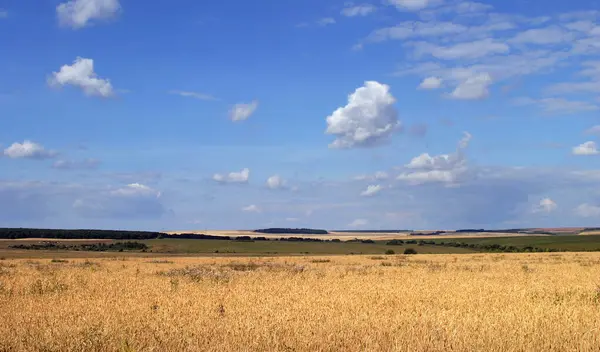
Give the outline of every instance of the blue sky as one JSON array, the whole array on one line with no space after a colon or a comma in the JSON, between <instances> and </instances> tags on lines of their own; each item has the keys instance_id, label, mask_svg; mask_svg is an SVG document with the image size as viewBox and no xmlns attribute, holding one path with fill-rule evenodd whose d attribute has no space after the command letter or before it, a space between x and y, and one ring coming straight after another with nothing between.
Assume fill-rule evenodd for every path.
<instances>
[{"instance_id":1,"label":"blue sky","mask_svg":"<svg viewBox=\"0 0 600 352\"><path fill-rule=\"evenodd\" d=\"M356 2L303 0L246 2L104 0L0 1L0 131L0 226L145 229L230 229L274 226L373 229L420 229L480 227L595 226L600 222L600 59L600 1L580 0L564 2L528 1L393 0Z\"/></svg>"}]
</instances>

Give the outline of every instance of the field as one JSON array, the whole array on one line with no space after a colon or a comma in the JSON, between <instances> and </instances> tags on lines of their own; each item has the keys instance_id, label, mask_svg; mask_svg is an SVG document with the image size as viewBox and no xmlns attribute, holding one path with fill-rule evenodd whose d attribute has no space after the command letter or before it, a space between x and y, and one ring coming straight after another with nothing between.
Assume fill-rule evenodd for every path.
<instances>
[{"instance_id":1,"label":"field","mask_svg":"<svg viewBox=\"0 0 600 352\"><path fill-rule=\"evenodd\" d=\"M373 351L598 351L600 338L600 253L536 253L532 254L467 254L395 256L365 255L319 257L315 256L234 258L230 257L156 258L123 257L57 260L43 259L0 259L0 351Z\"/></svg>"},{"instance_id":2,"label":"field","mask_svg":"<svg viewBox=\"0 0 600 352\"><path fill-rule=\"evenodd\" d=\"M480 238L511 237L520 237L524 236L533 237L533 235L529 234L501 232L464 232L460 233L452 232L441 233L437 235L424 235L414 236L409 232L372 232L366 231L350 232L331 231L326 235L304 234L269 234L261 233L245 230L211 230L209 231L167 231L168 234L175 235L183 233L202 234L208 233L219 236L230 236L234 237L241 236L277 238L288 236L299 236L309 238L324 239L338 239L345 241L352 239L365 239L380 240L403 239L413 239L416 237L420 239L451 238L471 238L476 237ZM415 233L429 233L432 231L415 231ZM536 236L548 236L543 234L535 235Z\"/></svg>"},{"instance_id":3,"label":"field","mask_svg":"<svg viewBox=\"0 0 600 352\"><path fill-rule=\"evenodd\" d=\"M373 243L317 242L258 241L254 242L213 240L162 239L158 240L146 240L136 241L148 245L152 252L142 253L132 253L128 255L147 256L163 256L202 255L219 256L228 255L232 256L249 255L308 255L347 254L384 254L388 249L400 254L407 248L415 248L419 253L426 254L457 253L474 253L475 251L463 248L448 248L437 246L419 246L415 245L395 246L387 246L385 241ZM0 257L9 258L24 258L83 257L89 256L98 257L104 257L114 255L109 252L44 251L21 250L8 248L15 245L50 242L55 240L43 239L25 240L0 240ZM117 241L105 240L73 241L64 239L60 244L69 244L114 243Z\"/></svg>"},{"instance_id":4,"label":"field","mask_svg":"<svg viewBox=\"0 0 600 352\"><path fill-rule=\"evenodd\" d=\"M530 246L534 246L542 248L549 248L568 251L600 251L600 235L556 235L554 236L526 236L514 237L492 238L463 238L455 240L445 239L435 239L435 242L462 242L470 244L490 244L509 245L521 247Z\"/></svg>"},{"instance_id":5,"label":"field","mask_svg":"<svg viewBox=\"0 0 600 352\"><path fill-rule=\"evenodd\" d=\"M389 250L393 251L397 254L401 254L408 248L416 249L419 254L445 254L474 253L485 252L483 248L477 248L441 246L440 243L463 243L481 246L488 245L514 246L521 249L527 247L536 247L544 250L575 251L600 251L600 235L588 235L584 236L570 235L556 235L550 236L488 237L467 237L413 236L409 239L417 242L423 240L430 244L421 245L405 243L401 246L393 245L387 245L388 240L376 240L372 243L350 242L299 242L271 240L267 241L208 240L188 239L163 239L141 240L135 241L147 245L150 249L145 253L129 253L128 255L145 257L154 256L254 256L303 255L340 255L383 254ZM14 240L0 240L0 258L51 258L56 256L63 257L104 257L114 255L109 252L103 252L28 250L12 249L11 246L27 244L38 244L52 242L62 245L80 245L98 243L111 244L119 241L111 240L70 240L38 239L33 238Z\"/></svg>"}]
</instances>

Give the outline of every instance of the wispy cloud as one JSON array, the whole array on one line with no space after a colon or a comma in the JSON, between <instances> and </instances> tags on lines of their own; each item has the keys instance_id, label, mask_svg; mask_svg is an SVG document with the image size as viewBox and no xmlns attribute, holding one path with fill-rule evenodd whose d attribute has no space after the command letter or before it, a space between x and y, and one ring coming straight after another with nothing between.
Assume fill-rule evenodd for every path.
<instances>
[{"instance_id":1,"label":"wispy cloud","mask_svg":"<svg viewBox=\"0 0 600 352\"><path fill-rule=\"evenodd\" d=\"M197 92L187 91L172 90L168 93L170 94L177 95L184 97L188 97L193 98L200 100L210 101L214 101L221 100L209 94L206 94Z\"/></svg>"},{"instance_id":2,"label":"wispy cloud","mask_svg":"<svg viewBox=\"0 0 600 352\"><path fill-rule=\"evenodd\" d=\"M361 4L359 5L349 5L342 9L341 12L342 15L348 17L366 16L376 11L376 7L374 5L368 4Z\"/></svg>"}]
</instances>

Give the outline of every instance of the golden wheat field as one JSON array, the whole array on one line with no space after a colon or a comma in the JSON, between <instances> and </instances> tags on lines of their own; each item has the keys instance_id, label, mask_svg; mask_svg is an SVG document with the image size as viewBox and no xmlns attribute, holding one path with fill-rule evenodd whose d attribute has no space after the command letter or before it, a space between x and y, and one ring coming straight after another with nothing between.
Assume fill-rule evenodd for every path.
<instances>
[{"instance_id":1,"label":"golden wheat field","mask_svg":"<svg viewBox=\"0 0 600 352\"><path fill-rule=\"evenodd\" d=\"M263 258L107 258L56 260L0 260L0 351L560 351L600 351L600 254L558 254L493 254L459 255L291 257Z\"/></svg>"}]
</instances>

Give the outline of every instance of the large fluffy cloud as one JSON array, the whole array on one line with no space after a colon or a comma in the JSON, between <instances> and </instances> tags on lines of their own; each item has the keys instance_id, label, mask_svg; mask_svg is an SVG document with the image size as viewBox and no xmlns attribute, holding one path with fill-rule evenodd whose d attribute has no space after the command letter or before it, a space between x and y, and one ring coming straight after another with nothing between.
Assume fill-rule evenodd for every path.
<instances>
[{"instance_id":1,"label":"large fluffy cloud","mask_svg":"<svg viewBox=\"0 0 600 352\"><path fill-rule=\"evenodd\" d=\"M273 175L267 179L266 184L269 189L274 189L272 190L278 189L282 189L287 188L287 186L286 182L281 176L277 175Z\"/></svg>"},{"instance_id":2,"label":"large fluffy cloud","mask_svg":"<svg viewBox=\"0 0 600 352\"><path fill-rule=\"evenodd\" d=\"M55 157L58 154L54 151L47 150L41 145L31 141L26 140L22 143L14 143L3 151L4 156L15 159L23 158L26 159L46 159Z\"/></svg>"},{"instance_id":3,"label":"large fluffy cloud","mask_svg":"<svg viewBox=\"0 0 600 352\"><path fill-rule=\"evenodd\" d=\"M335 141L329 145L333 148L344 148L367 147L379 145L388 141L393 134L398 131L401 125L398 119L398 114L394 105L396 100L391 93L389 86L375 81L366 81L364 86L359 88L353 93L349 95L347 105L339 108L326 118L327 126L326 133L336 136Z\"/></svg>"},{"instance_id":4,"label":"large fluffy cloud","mask_svg":"<svg viewBox=\"0 0 600 352\"><path fill-rule=\"evenodd\" d=\"M597 145L594 141L589 141L573 148L572 149L572 154L575 155L597 155L600 153L598 150Z\"/></svg>"},{"instance_id":5,"label":"large fluffy cloud","mask_svg":"<svg viewBox=\"0 0 600 352\"><path fill-rule=\"evenodd\" d=\"M424 153L412 159L409 164L405 165L407 171L399 175L398 179L415 185L429 183L443 183L449 185L458 184L467 173L468 169L464 151L468 146L471 139L471 135L465 131L463 139L462 138L455 153L432 156L428 153Z\"/></svg>"},{"instance_id":6,"label":"large fluffy cloud","mask_svg":"<svg viewBox=\"0 0 600 352\"><path fill-rule=\"evenodd\" d=\"M52 86L61 86L70 85L78 87L87 95L92 96L109 97L114 95L114 90L109 80L98 78L94 70L94 62L92 59L77 57L72 65L63 65L58 72L54 72L49 80L49 84Z\"/></svg>"},{"instance_id":7,"label":"large fluffy cloud","mask_svg":"<svg viewBox=\"0 0 600 352\"><path fill-rule=\"evenodd\" d=\"M87 26L95 20L105 20L115 17L119 12L121 8L119 0L71 0L67 2L59 4L56 9L57 14L60 24L64 26L68 26L76 29Z\"/></svg>"}]
</instances>

